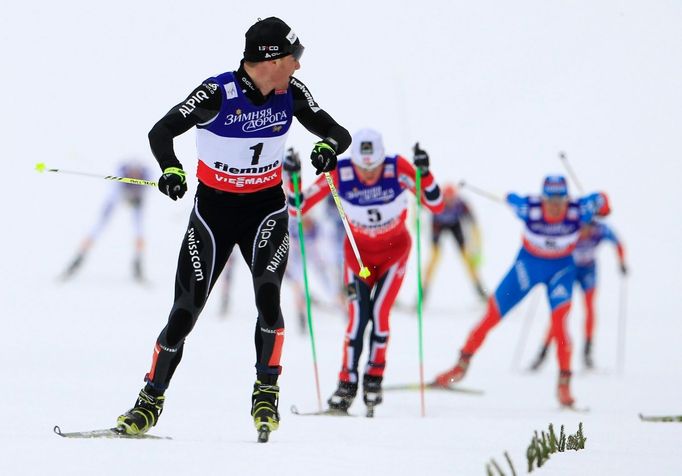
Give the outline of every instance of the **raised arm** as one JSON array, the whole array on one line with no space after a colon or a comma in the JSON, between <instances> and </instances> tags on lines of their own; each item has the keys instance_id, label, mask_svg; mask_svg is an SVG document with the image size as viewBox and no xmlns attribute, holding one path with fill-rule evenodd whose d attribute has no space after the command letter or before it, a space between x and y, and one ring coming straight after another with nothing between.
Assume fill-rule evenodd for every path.
<instances>
[{"instance_id":1,"label":"raised arm","mask_svg":"<svg viewBox=\"0 0 682 476\"><path fill-rule=\"evenodd\" d=\"M421 203L433 213L438 213L442 211L444 207L443 197L440 189L429 169L429 161L428 154L417 146L415 146L415 165L411 164L408 160L401 156L397 156L397 160L398 178L403 187L408 189L414 194L416 194L416 167L419 167L421 172L421 185L422 191L420 199Z\"/></svg>"}]
</instances>

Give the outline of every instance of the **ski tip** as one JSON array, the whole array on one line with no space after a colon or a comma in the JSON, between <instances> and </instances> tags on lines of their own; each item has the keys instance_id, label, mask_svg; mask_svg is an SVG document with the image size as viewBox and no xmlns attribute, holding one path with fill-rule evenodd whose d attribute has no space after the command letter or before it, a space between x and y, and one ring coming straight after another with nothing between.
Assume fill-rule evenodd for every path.
<instances>
[{"instance_id":1,"label":"ski tip","mask_svg":"<svg viewBox=\"0 0 682 476\"><path fill-rule=\"evenodd\" d=\"M362 269L360 271L359 275L361 278L365 278L369 277L371 273L367 267L362 267Z\"/></svg>"},{"instance_id":2,"label":"ski tip","mask_svg":"<svg viewBox=\"0 0 682 476\"><path fill-rule=\"evenodd\" d=\"M44 172L46 169L46 164L43 162L38 162L40 163L36 163L35 168L36 171L40 173Z\"/></svg>"},{"instance_id":3,"label":"ski tip","mask_svg":"<svg viewBox=\"0 0 682 476\"><path fill-rule=\"evenodd\" d=\"M639 414L640 420L644 422L657 422L674 423L678 423L682 422L682 415L659 415L657 416L653 415L649 415Z\"/></svg>"},{"instance_id":4,"label":"ski tip","mask_svg":"<svg viewBox=\"0 0 682 476\"><path fill-rule=\"evenodd\" d=\"M290 412L297 415L299 414L299 410L298 410L297 406L292 404L290 408Z\"/></svg>"},{"instance_id":5,"label":"ski tip","mask_svg":"<svg viewBox=\"0 0 682 476\"><path fill-rule=\"evenodd\" d=\"M65 435L63 435L61 430L59 426L57 425L55 425L53 429L54 433L58 435L63 437Z\"/></svg>"},{"instance_id":6,"label":"ski tip","mask_svg":"<svg viewBox=\"0 0 682 476\"><path fill-rule=\"evenodd\" d=\"M258 432L258 440L256 440L260 443L265 443L269 441L269 438L270 430L267 425L262 425Z\"/></svg>"}]
</instances>

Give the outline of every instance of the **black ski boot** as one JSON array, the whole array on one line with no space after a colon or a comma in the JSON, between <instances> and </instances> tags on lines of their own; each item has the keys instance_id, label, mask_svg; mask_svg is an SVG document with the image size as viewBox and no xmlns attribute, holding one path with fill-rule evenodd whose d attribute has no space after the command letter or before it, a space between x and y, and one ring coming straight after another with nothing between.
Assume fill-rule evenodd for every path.
<instances>
[{"instance_id":1,"label":"black ski boot","mask_svg":"<svg viewBox=\"0 0 682 476\"><path fill-rule=\"evenodd\" d=\"M357 393L358 385L357 383L339 381L338 387L332 396L328 400L329 410L346 413L352 404Z\"/></svg>"},{"instance_id":2,"label":"black ski boot","mask_svg":"<svg viewBox=\"0 0 682 476\"><path fill-rule=\"evenodd\" d=\"M363 398L364 402L367 407L367 417L374 417L374 407L382 403L382 390L381 385L383 377L367 375L366 373L363 378Z\"/></svg>"},{"instance_id":3,"label":"black ski boot","mask_svg":"<svg viewBox=\"0 0 682 476\"><path fill-rule=\"evenodd\" d=\"M254 385L252 396L252 405L251 414L254 420L254 424L258 432L258 442L267 442L269 438L269 433L278 429L280 417L278 411L279 388L275 383L269 384L257 380Z\"/></svg>"},{"instance_id":4,"label":"black ski boot","mask_svg":"<svg viewBox=\"0 0 682 476\"><path fill-rule=\"evenodd\" d=\"M165 399L164 395L154 395L144 388L140 392L133 408L117 418L117 428L129 435L137 435L145 433L158 422L159 417L162 412Z\"/></svg>"}]
</instances>

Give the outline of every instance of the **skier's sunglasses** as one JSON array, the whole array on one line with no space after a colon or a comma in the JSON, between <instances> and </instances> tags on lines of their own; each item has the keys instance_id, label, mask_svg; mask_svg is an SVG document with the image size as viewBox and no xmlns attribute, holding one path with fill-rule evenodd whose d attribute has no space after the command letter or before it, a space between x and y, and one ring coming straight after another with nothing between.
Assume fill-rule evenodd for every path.
<instances>
[{"instance_id":1,"label":"skier's sunglasses","mask_svg":"<svg viewBox=\"0 0 682 476\"><path fill-rule=\"evenodd\" d=\"M299 43L299 44L292 46L291 54L296 61L300 61L301 58L305 49L303 45Z\"/></svg>"}]
</instances>

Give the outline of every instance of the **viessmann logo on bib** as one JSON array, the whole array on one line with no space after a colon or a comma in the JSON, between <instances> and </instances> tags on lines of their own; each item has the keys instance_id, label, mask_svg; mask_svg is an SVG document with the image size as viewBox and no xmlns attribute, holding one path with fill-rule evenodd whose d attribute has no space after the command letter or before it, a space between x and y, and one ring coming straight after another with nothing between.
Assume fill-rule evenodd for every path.
<instances>
[{"instance_id":1,"label":"viessmann logo on bib","mask_svg":"<svg viewBox=\"0 0 682 476\"><path fill-rule=\"evenodd\" d=\"M241 128L243 132L256 132L270 127L286 125L288 118L286 111L279 111L273 112L271 107L267 109L245 113L239 109L233 114L227 115L225 119L225 125L230 126L236 124L241 124Z\"/></svg>"}]
</instances>

